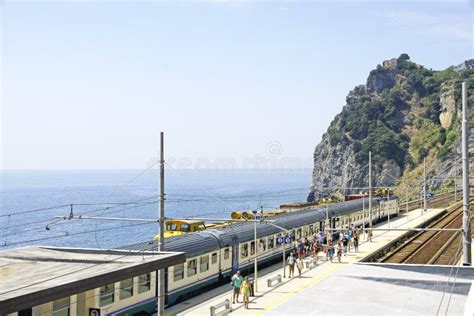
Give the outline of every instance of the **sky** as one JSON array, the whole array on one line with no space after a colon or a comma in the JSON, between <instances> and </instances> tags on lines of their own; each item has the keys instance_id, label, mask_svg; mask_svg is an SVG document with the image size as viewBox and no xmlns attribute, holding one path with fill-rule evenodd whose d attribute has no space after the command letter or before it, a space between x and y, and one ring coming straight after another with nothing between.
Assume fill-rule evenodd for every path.
<instances>
[{"instance_id":1,"label":"sky","mask_svg":"<svg viewBox=\"0 0 474 316\"><path fill-rule=\"evenodd\" d=\"M234 167L260 167L292 161L294 166L311 168L313 151L335 115L341 111L347 94L354 86L365 83L369 72L384 60L408 53L413 61L438 71L473 57L473 5L467 1L258 1L254 0L178 1L0 1L1 19L1 169L144 169L157 158L160 131L165 131L166 159L177 167L197 168L205 164L215 166L223 162Z\"/></svg>"}]
</instances>

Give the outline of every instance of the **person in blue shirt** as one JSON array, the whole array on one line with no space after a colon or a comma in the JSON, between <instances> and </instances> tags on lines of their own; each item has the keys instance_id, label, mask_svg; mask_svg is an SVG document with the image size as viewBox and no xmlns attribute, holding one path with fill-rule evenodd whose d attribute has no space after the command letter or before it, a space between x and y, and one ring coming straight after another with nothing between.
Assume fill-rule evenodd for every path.
<instances>
[{"instance_id":1,"label":"person in blue shirt","mask_svg":"<svg viewBox=\"0 0 474 316\"><path fill-rule=\"evenodd\" d=\"M233 288L233 303L235 303L235 302L239 303L239 299L241 284L243 280L243 278L241 275L240 271L237 271L236 274L233 275L231 279L231 284Z\"/></svg>"}]
</instances>

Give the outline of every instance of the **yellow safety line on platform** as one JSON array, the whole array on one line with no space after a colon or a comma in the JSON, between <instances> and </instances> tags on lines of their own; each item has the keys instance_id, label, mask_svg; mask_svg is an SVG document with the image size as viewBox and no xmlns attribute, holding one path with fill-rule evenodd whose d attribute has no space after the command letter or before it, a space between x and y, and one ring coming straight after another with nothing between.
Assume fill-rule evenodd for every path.
<instances>
[{"instance_id":1,"label":"yellow safety line on platform","mask_svg":"<svg viewBox=\"0 0 474 316\"><path fill-rule=\"evenodd\" d=\"M339 265L335 266L329 270L317 276L309 282L301 286L295 290L290 293L287 294L281 298L273 301L272 303L268 305L263 308L263 311L260 311L254 314L256 316L262 315L266 312L281 304L292 297L296 294L308 287L313 285L325 279L346 265L344 264L337 264Z\"/></svg>"},{"instance_id":2,"label":"yellow safety line on platform","mask_svg":"<svg viewBox=\"0 0 474 316\"><path fill-rule=\"evenodd\" d=\"M309 287L327 278L348 264L353 262L357 262L366 256L357 255L349 259L348 262L344 262L340 264L336 263L337 265L325 272L315 277L309 282L299 287L294 291L285 295L281 298L274 301L263 308L263 310L258 312L253 315L259 316L288 300L296 294Z\"/></svg>"}]
</instances>

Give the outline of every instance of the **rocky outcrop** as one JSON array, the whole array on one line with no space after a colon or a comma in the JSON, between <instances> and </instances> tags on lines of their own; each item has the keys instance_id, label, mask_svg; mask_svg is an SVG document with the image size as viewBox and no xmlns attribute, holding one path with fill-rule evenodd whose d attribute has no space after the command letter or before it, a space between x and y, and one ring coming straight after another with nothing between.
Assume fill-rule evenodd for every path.
<instances>
[{"instance_id":1,"label":"rocky outcrop","mask_svg":"<svg viewBox=\"0 0 474 316\"><path fill-rule=\"evenodd\" d=\"M355 154L352 143L348 138L344 138L335 145L331 145L328 134L325 133L321 142L316 148L314 154L313 182L311 188L311 193L308 200L311 201L321 196L325 196L335 192L345 194L358 193L368 186L368 164L361 164L356 161ZM373 180L377 185L384 186L389 186L393 184L394 179L397 179L401 174L401 168L393 161L386 161L380 170L373 165Z\"/></svg>"},{"instance_id":2,"label":"rocky outcrop","mask_svg":"<svg viewBox=\"0 0 474 316\"><path fill-rule=\"evenodd\" d=\"M457 87L461 80L471 80L474 88L473 60L464 62L458 71L453 72L454 66L442 72L436 72L411 62L408 55L403 54L399 57L385 61L369 74L365 85L359 85L348 93L343 111L336 116L314 151L314 166L309 201L334 193L346 194L357 193L368 187L368 151L372 152L373 187L393 186L399 181L410 181L419 176L421 162L425 157L429 162L430 171L443 170L447 174L454 174L453 164L449 157L456 153L455 149L459 142L459 111L455 108L460 94ZM431 190L444 185L446 181L434 176L430 181Z\"/></svg>"},{"instance_id":3,"label":"rocky outcrop","mask_svg":"<svg viewBox=\"0 0 474 316\"><path fill-rule=\"evenodd\" d=\"M368 93L381 92L386 89L394 86L396 73L388 68L379 68L379 69L372 71L369 76L367 80L366 87Z\"/></svg>"},{"instance_id":4,"label":"rocky outcrop","mask_svg":"<svg viewBox=\"0 0 474 316\"><path fill-rule=\"evenodd\" d=\"M440 97L441 113L439 118L442 127L446 129L449 127L452 122L453 118L456 114L456 108L454 92L454 88L452 84L448 83L449 84L442 84L441 88Z\"/></svg>"}]
</instances>

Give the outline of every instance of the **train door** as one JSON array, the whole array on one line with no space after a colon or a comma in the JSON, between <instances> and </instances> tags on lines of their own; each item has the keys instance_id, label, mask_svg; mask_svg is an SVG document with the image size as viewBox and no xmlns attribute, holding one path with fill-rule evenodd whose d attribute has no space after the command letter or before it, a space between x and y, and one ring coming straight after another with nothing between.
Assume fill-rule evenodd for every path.
<instances>
[{"instance_id":1,"label":"train door","mask_svg":"<svg viewBox=\"0 0 474 316\"><path fill-rule=\"evenodd\" d=\"M232 245L232 274L236 273L238 269L239 263L239 249L238 245L234 245L233 247Z\"/></svg>"}]
</instances>

